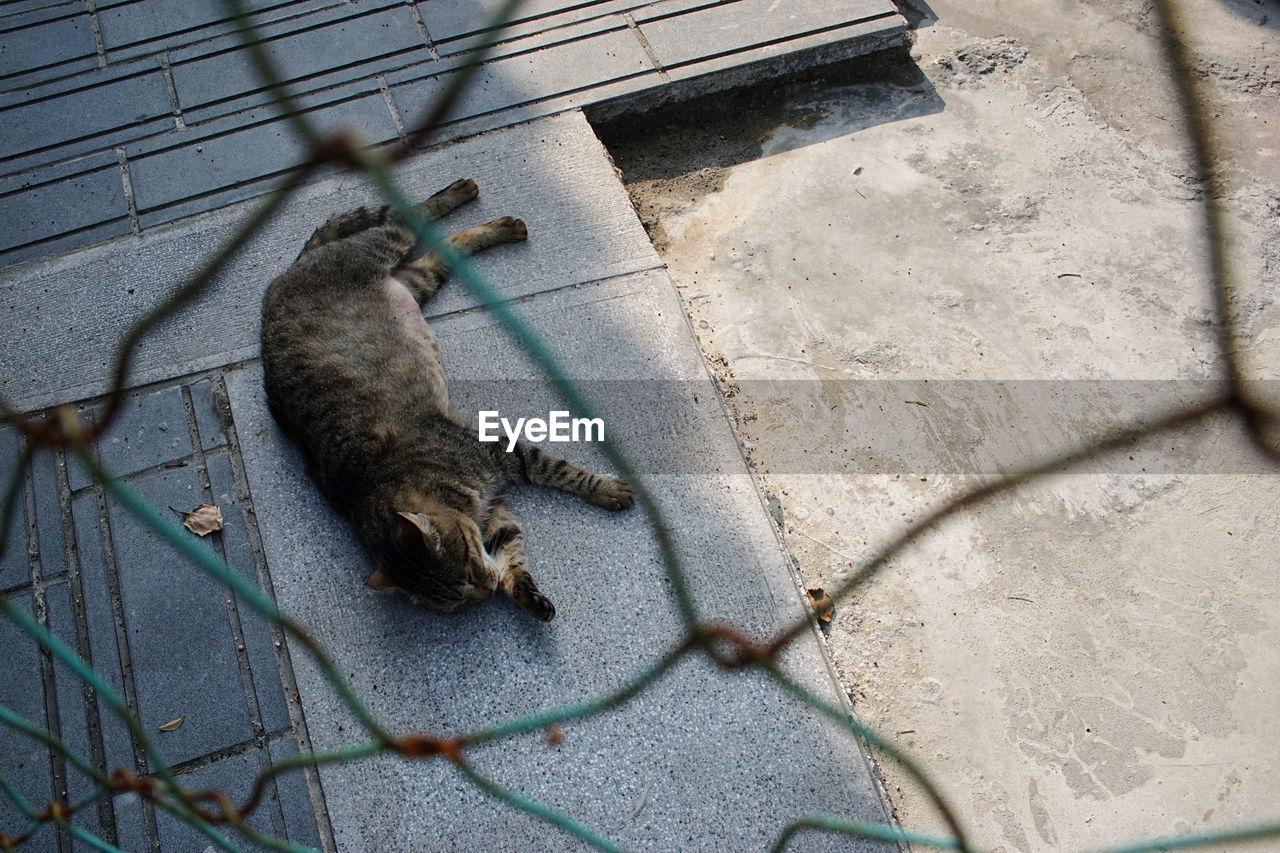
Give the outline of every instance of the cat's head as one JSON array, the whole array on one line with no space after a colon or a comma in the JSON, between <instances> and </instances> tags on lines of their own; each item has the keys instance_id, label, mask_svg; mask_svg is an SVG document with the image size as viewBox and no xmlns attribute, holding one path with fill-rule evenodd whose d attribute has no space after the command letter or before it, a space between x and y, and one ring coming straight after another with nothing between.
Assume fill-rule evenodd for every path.
<instances>
[{"instance_id":1,"label":"cat's head","mask_svg":"<svg viewBox=\"0 0 1280 853\"><path fill-rule=\"evenodd\" d=\"M485 550L479 528L469 516L447 507L434 506L424 511L398 512L390 519L385 539L376 550L378 568L365 580L368 585L378 591L401 590L422 604L443 611L453 611L491 596L496 585L496 566Z\"/></svg>"}]
</instances>

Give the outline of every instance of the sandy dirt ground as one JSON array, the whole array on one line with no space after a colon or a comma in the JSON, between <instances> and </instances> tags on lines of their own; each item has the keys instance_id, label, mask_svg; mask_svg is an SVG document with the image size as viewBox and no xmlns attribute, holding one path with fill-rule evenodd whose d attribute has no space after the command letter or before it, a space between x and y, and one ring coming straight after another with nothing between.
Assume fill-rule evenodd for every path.
<instances>
[{"instance_id":1,"label":"sandy dirt ground","mask_svg":"<svg viewBox=\"0 0 1280 853\"><path fill-rule=\"evenodd\" d=\"M733 95L600 129L671 272L804 585L834 589L886 543L954 496L1140 418L1152 419L1218 393L1223 367L1203 229L1204 186L1197 180L1149 2L943 0L907 9L916 25L910 54L861 63L767 90ZM825 634L857 714L921 763L935 778L975 842L993 851L1077 849L1280 820L1280 480L1230 417L1215 417L1145 439L990 499L921 534L870 583L839 603ZM1280 3L1248 0L1181 0L1194 35L1195 69L1220 149L1243 369L1252 379L1280 380L1280 310L1273 304L1280 265ZM880 771L899 819L909 829L943 830L939 816L901 767L882 759Z\"/></svg>"}]
</instances>

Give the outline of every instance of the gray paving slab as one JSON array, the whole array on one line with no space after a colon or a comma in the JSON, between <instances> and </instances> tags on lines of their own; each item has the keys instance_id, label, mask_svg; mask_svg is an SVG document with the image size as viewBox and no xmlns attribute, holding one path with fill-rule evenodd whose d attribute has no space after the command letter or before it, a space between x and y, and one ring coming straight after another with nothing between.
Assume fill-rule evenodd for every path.
<instances>
[{"instance_id":1,"label":"gray paving slab","mask_svg":"<svg viewBox=\"0 0 1280 853\"><path fill-rule=\"evenodd\" d=\"M97 445L100 458L110 471L118 475L127 475L149 467L183 458L191 454L184 402L180 389L173 388L157 392L131 394L113 424L98 440Z\"/></svg>"},{"instance_id":2,"label":"gray paving slab","mask_svg":"<svg viewBox=\"0 0 1280 853\"><path fill-rule=\"evenodd\" d=\"M60 738L75 753L89 761L94 760L86 714L86 693L79 678L62 664L55 661L53 668L57 713L57 730ZM44 587L48 629L71 648L76 648L78 644L70 586L67 582ZM66 762L64 788L68 803L79 802L97 787L90 778L76 769L70 762ZM98 817L97 808L90 808L75 815L75 823L86 830L97 831Z\"/></svg>"},{"instance_id":3,"label":"gray paving slab","mask_svg":"<svg viewBox=\"0 0 1280 853\"><path fill-rule=\"evenodd\" d=\"M301 770L295 770L278 774L274 780L288 839L296 843L318 848L322 845L315 814L310 805L309 793ZM276 765L299 755L298 742L290 736L269 742L268 748L270 759Z\"/></svg>"},{"instance_id":4,"label":"gray paving slab","mask_svg":"<svg viewBox=\"0 0 1280 853\"><path fill-rule=\"evenodd\" d=\"M320 26L266 42L267 52L284 80L293 80L307 77L338 68L360 66L352 73L361 78L414 60L406 55L417 52L423 60L429 55L422 33L408 8L402 2L368 14L350 15ZM172 73L180 105L185 111L206 104L228 99L265 88L246 47L186 62L172 59Z\"/></svg>"},{"instance_id":5,"label":"gray paving slab","mask_svg":"<svg viewBox=\"0 0 1280 853\"><path fill-rule=\"evenodd\" d=\"M78 161L32 172L0 181L0 212L7 226L0 238L0 251L6 251L9 258L41 257L58 248L76 248L129 233L131 226L118 162L113 152L90 156Z\"/></svg>"},{"instance_id":6,"label":"gray paving slab","mask_svg":"<svg viewBox=\"0 0 1280 853\"><path fill-rule=\"evenodd\" d=\"M402 168L405 188L422 198L463 175L474 177L481 186L481 198L446 220L447 229L458 230L503 215L521 215L536 238L523 245L498 247L481 256L482 267L513 297L581 282L583 276L612 276L661 266L601 146L580 114L569 114L426 152ZM151 230L138 237L43 262L0 271L0 354L7 369L0 373L0 391L23 410L92 396L104 390L117 339L125 329L198 268L205 253L229 239L252 207L247 204ZM288 267L306 236L332 214L379 198L373 188L359 176L338 175L308 187L234 259L209 292L145 338L134 359L133 380L139 384L192 373L256 355L261 297L270 278ZM445 313L476 306L476 300L460 288L448 288L432 309ZM77 282L93 281L97 298L83 300ZM62 336L68 327L76 328L76 348L67 347Z\"/></svg>"},{"instance_id":7,"label":"gray paving slab","mask_svg":"<svg viewBox=\"0 0 1280 853\"><path fill-rule=\"evenodd\" d=\"M489 56L494 58L535 49L574 37L574 31L587 35L616 27L619 22L626 22L620 15L638 6L638 0L601 0L585 5L557 2L522 4L520 16L496 32L484 29L501 6L496 3L436 3L432 1L417 5L432 38L434 47L442 58L454 56L479 46L489 39L496 39ZM529 14L535 9L543 9L543 14Z\"/></svg>"},{"instance_id":8,"label":"gray paving slab","mask_svg":"<svg viewBox=\"0 0 1280 853\"><path fill-rule=\"evenodd\" d=\"M642 46L631 31L619 20L617 29L565 42L529 53L494 60L481 68L450 114L452 121L495 112L563 94L654 72ZM438 98L447 81L432 79L424 82L408 83L393 87L392 94L401 112L410 124ZM391 74L389 82L397 77Z\"/></svg>"},{"instance_id":9,"label":"gray paving slab","mask_svg":"<svg viewBox=\"0 0 1280 853\"><path fill-rule=\"evenodd\" d=\"M46 723L41 689L42 680L38 647L15 623L3 618L0 622L0 658L5 661L6 678L0 679L0 702L27 721L43 727ZM53 795L50 779L50 755L45 745L5 725L0 728L0 748L5 758L4 767L6 777L35 810L47 807ZM27 820L7 796L0 796L0 826L25 828ZM34 616L32 596L28 593L10 597L10 603L28 616ZM54 834L45 830L46 841Z\"/></svg>"},{"instance_id":10,"label":"gray paving slab","mask_svg":"<svg viewBox=\"0 0 1280 853\"><path fill-rule=\"evenodd\" d=\"M222 3L191 3L184 0L116 0L116 2L97 2L95 6L105 49L112 60L131 57L139 52L153 53L195 43L207 43L234 30L235 23ZM332 0L311 0L307 2L282 2L278 0L246 0L243 5L255 13L255 20L266 23L282 17L295 18L306 12L343 5Z\"/></svg>"},{"instance_id":11,"label":"gray paving slab","mask_svg":"<svg viewBox=\"0 0 1280 853\"><path fill-rule=\"evenodd\" d=\"M16 545L6 548L0 559L0 589L14 588L29 581L29 564L26 550ZM0 482L7 484L13 475L19 458L19 437L16 429L9 427L0 429ZM19 510L10 516L7 528L7 541L18 543L25 539L25 509L19 506Z\"/></svg>"},{"instance_id":12,"label":"gray paving slab","mask_svg":"<svg viewBox=\"0 0 1280 853\"><path fill-rule=\"evenodd\" d=\"M0 109L0 119L5 125L4 132L6 155L10 156L91 138L104 147L113 144L125 128L135 128L129 133L138 133L136 126L166 127L171 123L172 108L160 70L157 66L152 72L112 80L44 100L20 104Z\"/></svg>"},{"instance_id":13,"label":"gray paving slab","mask_svg":"<svg viewBox=\"0 0 1280 853\"><path fill-rule=\"evenodd\" d=\"M30 467L32 483L32 506L35 511L36 540L35 545L36 564L40 577L48 579L66 571L65 550L59 493L55 470L56 462L52 452L42 448L34 453Z\"/></svg>"},{"instance_id":14,"label":"gray paving slab","mask_svg":"<svg viewBox=\"0 0 1280 853\"><path fill-rule=\"evenodd\" d=\"M278 118L267 123L223 136L198 140L184 146L130 160L130 169L140 220L148 226L175 216L221 207L222 199L207 199L208 194L247 182L276 176L306 159L306 148L287 120ZM330 131L343 127L359 128L369 141L384 141L396 138L397 131L381 93L376 93L308 115L317 127ZM157 210L165 210L161 215L152 215ZM178 203L195 200L183 206Z\"/></svg>"},{"instance_id":15,"label":"gray paving slab","mask_svg":"<svg viewBox=\"0 0 1280 853\"><path fill-rule=\"evenodd\" d=\"M256 368L230 373L228 388L278 598L285 609L311 625L379 715L396 729L460 732L515 715L591 698L615 687L679 638L679 618L650 533L639 514L609 515L567 496L523 487L509 501L524 528L531 569L558 606L557 620L544 627L502 600L449 617L360 589L368 560L308 481L292 448L280 437L266 410ZM566 726L567 741L553 750L535 736L476 753L477 766L507 785L575 814L632 849L751 849L766 845L794 816L816 810L884 819L856 746L771 685L691 660L626 707L586 723ZM587 379L665 379L702 392L693 420L679 432L659 407L628 415L648 421L647 446L632 449L643 459L665 450L667 472L651 479L692 571L695 597L709 618L725 619L759 635L804 612L786 562L742 462L725 453L720 473L701 473L700 456L734 446L690 339L669 279L652 272L540 295L524 303L534 327L562 346L572 375ZM460 849L526 849L549 830L483 799L440 764L379 760L322 770L340 849L402 848L414 838L442 836ZM436 323L447 366L462 387L504 373L513 381L528 376L523 357L485 312L473 312ZM313 741L321 749L353 742L352 720L308 664L295 662ZM784 662L799 680L833 698L832 683L818 644L809 636ZM607 410L606 425L626 417ZM574 846L557 835L551 846Z\"/></svg>"},{"instance_id":16,"label":"gray paving slab","mask_svg":"<svg viewBox=\"0 0 1280 853\"><path fill-rule=\"evenodd\" d=\"M38 14L0 18L0 78L33 72L47 66L90 57L96 61L96 47L89 15L83 12L77 15L40 21Z\"/></svg>"},{"instance_id":17,"label":"gray paving slab","mask_svg":"<svg viewBox=\"0 0 1280 853\"><path fill-rule=\"evenodd\" d=\"M235 803L246 801L258 774L270 764L266 748L255 748L214 762L185 775L181 782L196 790L216 789L227 793ZM206 837L190 826L164 811L157 811L157 824L160 849L167 851L200 851L208 849L211 843ZM283 835L283 826L278 817L273 821L270 799L250 814L246 822L255 831L269 835Z\"/></svg>"},{"instance_id":18,"label":"gray paving slab","mask_svg":"<svg viewBox=\"0 0 1280 853\"><path fill-rule=\"evenodd\" d=\"M203 379L193 383L189 387L193 410L197 422L202 449L208 451L226 444L226 438L222 422L225 401L209 379Z\"/></svg>"},{"instance_id":19,"label":"gray paving slab","mask_svg":"<svg viewBox=\"0 0 1280 853\"><path fill-rule=\"evenodd\" d=\"M157 735L159 744L170 763L181 763L254 737L242 688L236 649L229 626L223 592L178 557L175 551L112 500L109 505L120 590L119 597L138 698L137 714L148 731L180 716L186 719L178 730ZM137 491L155 506L188 510L204 502L204 492L194 467L169 470L134 483Z\"/></svg>"},{"instance_id":20,"label":"gray paving slab","mask_svg":"<svg viewBox=\"0 0 1280 853\"><path fill-rule=\"evenodd\" d=\"M772 0L735 0L734 2L704 6L679 14L669 14L660 3L635 14L637 23L663 67L668 70L738 52L866 20L887 18L893 13L874 0L841 0L789 5L782 10L772 4ZM753 21L752 27L741 26L744 20Z\"/></svg>"},{"instance_id":21,"label":"gray paving slab","mask_svg":"<svg viewBox=\"0 0 1280 853\"><path fill-rule=\"evenodd\" d=\"M291 724L278 671L275 651L277 644L265 619L237 595L237 619L241 636L237 651L247 659L254 690L253 705L251 711L253 724L267 734L288 730ZM222 510L225 527L221 534L222 556L230 567L255 586L259 583L252 547L245 524L238 490L229 456L222 455L205 460L213 501Z\"/></svg>"},{"instance_id":22,"label":"gray paving slab","mask_svg":"<svg viewBox=\"0 0 1280 853\"><path fill-rule=\"evenodd\" d=\"M113 584L108 576L97 497L91 493L73 502L74 526L87 635L80 649L83 657L118 695L125 696L115 614L112 606ZM101 730L105 770L124 768L132 772L136 769L131 738L126 725L104 705L101 710Z\"/></svg>"}]
</instances>

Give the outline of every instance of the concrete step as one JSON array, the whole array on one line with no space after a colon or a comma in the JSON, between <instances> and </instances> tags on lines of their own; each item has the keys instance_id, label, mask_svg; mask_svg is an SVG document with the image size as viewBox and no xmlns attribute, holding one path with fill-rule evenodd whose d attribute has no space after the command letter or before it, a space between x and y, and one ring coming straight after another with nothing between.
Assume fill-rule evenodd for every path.
<instances>
[{"instance_id":1,"label":"concrete step","mask_svg":"<svg viewBox=\"0 0 1280 853\"><path fill-rule=\"evenodd\" d=\"M0 264L11 264L116 237L262 194L303 156L304 147L275 109L220 4L191 5L173 0L140 0L95 8L33 8L0 17L0 101L0 208L8 225L0 239ZM781 5L771 0L606 0L584 3L542 0L524 5L432 141L432 145L566 110L588 107L609 113L748 82L902 43L906 24L889 0L790 1ZM371 145L398 140L455 79L500 3L450 0L411 3L389 0L353 4L305 0L289 3L251 2L268 53L309 119L322 129L355 128Z\"/></svg>"}]
</instances>

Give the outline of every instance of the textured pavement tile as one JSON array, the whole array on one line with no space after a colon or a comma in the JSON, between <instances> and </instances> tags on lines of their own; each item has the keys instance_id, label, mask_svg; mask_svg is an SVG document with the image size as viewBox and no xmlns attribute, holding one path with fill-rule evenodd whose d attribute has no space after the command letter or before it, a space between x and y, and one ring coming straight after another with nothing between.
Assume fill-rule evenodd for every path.
<instances>
[{"instance_id":1,"label":"textured pavement tile","mask_svg":"<svg viewBox=\"0 0 1280 853\"><path fill-rule=\"evenodd\" d=\"M252 734L222 590L116 502L110 501L110 514L122 605L138 698L138 716L169 762L177 764L250 739ZM170 470L134 483L135 490L156 507L187 510L205 501L195 467ZM156 732L156 727L178 717L186 717L183 725L174 732ZM210 547L209 540L201 540L202 547Z\"/></svg>"},{"instance_id":2,"label":"textured pavement tile","mask_svg":"<svg viewBox=\"0 0 1280 853\"><path fill-rule=\"evenodd\" d=\"M378 62L384 57L399 56L419 50L424 58L429 55L420 30L406 6L399 5L375 13L332 22L323 27L267 41L264 47L284 80L295 80L346 66L358 66L350 71L353 77L368 77L388 64ZM245 48L188 62L174 61L172 71L179 101L184 110L261 89L264 85ZM398 59L398 65L412 62L411 56Z\"/></svg>"},{"instance_id":3,"label":"textured pavement tile","mask_svg":"<svg viewBox=\"0 0 1280 853\"><path fill-rule=\"evenodd\" d=\"M678 99L693 97L739 85L771 75L799 72L810 68L905 44L906 32L904 20L894 16L852 23L816 34L807 35L683 65L669 70L670 90L678 93Z\"/></svg>"},{"instance_id":4,"label":"textured pavement tile","mask_svg":"<svg viewBox=\"0 0 1280 853\"><path fill-rule=\"evenodd\" d=\"M100 530L97 501L95 495L90 494L73 502L73 513L88 633L89 651L88 659L94 669L118 695L125 696L114 615L112 608L112 590L107 574ZM131 736L126 726L103 700L101 704L101 721L107 772L122 768L134 772L135 766Z\"/></svg>"},{"instance_id":5,"label":"textured pavement tile","mask_svg":"<svg viewBox=\"0 0 1280 853\"><path fill-rule=\"evenodd\" d=\"M144 829L142 813L143 806L136 794L117 795L113 801L118 841L117 846L124 851L141 851L149 849ZM204 848L197 846L196 850L203 852Z\"/></svg>"},{"instance_id":6,"label":"textured pavement tile","mask_svg":"<svg viewBox=\"0 0 1280 853\"><path fill-rule=\"evenodd\" d=\"M131 160L131 171L137 204L144 227L174 218L175 211L153 216L148 212L228 187L278 174L305 160L305 148L285 119L279 119L266 124ZM382 95L374 94L307 115L322 128L331 129L346 126L358 128L366 140L383 141L397 137L397 132ZM211 209L225 204L225 199L213 198L193 202L181 211L185 213Z\"/></svg>"},{"instance_id":7,"label":"textured pavement tile","mask_svg":"<svg viewBox=\"0 0 1280 853\"><path fill-rule=\"evenodd\" d=\"M597 278L656 268L661 265L599 143L582 115L570 113L425 152L400 165L399 177L409 193L422 199L460 177L473 177L480 185L480 197L445 220L445 230L455 231L505 215L518 215L527 222L531 239L517 246L500 246L481 254L477 261L501 290L513 298ZM122 241L0 275L0 359L12 367L0 375L0 391L24 410L103 393L118 336L198 268L207 254L232 236L254 205L248 204L145 232L135 241ZM362 176L340 174L303 188L267 227L232 259L209 293L155 329L136 350L132 378L140 384L185 375L256 355L262 294L272 277L287 268L310 233L331 215L363 204L378 203L378 193ZM464 289L451 284L432 303L433 314L474 308L479 302ZM97 300L87 303L73 284L85 280L96 281ZM74 346L67 345L67 327L75 328Z\"/></svg>"},{"instance_id":8,"label":"textured pavement tile","mask_svg":"<svg viewBox=\"0 0 1280 853\"><path fill-rule=\"evenodd\" d=\"M8 27L21 24L21 27L0 32L0 76L14 75L79 58L92 57L96 60L97 51L89 15L84 13L69 17L37 23L26 20L29 16L16 16L0 20L0 26Z\"/></svg>"},{"instance_id":9,"label":"textured pavement tile","mask_svg":"<svg viewBox=\"0 0 1280 853\"><path fill-rule=\"evenodd\" d=\"M72 671L59 662L54 662L54 674L58 711L59 735L69 748L92 763L92 755L86 719L83 683ZM73 649L78 648L69 585L65 582L46 587L45 593L49 627L53 634ZM95 783L68 761L66 765L68 801L73 802L81 800L94 789ZM92 806L77 814L77 824L95 833L99 831L97 809Z\"/></svg>"},{"instance_id":10,"label":"textured pavement tile","mask_svg":"<svg viewBox=\"0 0 1280 853\"><path fill-rule=\"evenodd\" d=\"M0 589L17 587L30 581L26 542L25 512L19 503L17 510L10 516L7 541L11 543L0 558ZM0 429L0 483L8 483L19 463L19 450L18 431L11 427Z\"/></svg>"},{"instance_id":11,"label":"textured pavement tile","mask_svg":"<svg viewBox=\"0 0 1280 853\"><path fill-rule=\"evenodd\" d=\"M176 33L181 41L194 41L209 37L207 32L190 33L222 24L217 31L231 31L234 25L223 3L182 0L99 0L96 6L104 44L110 59L114 61L123 48L141 43L149 53L170 45ZM244 7L257 13L255 21L271 17L270 10L274 7L286 13L297 13L299 4L272 0L245 0ZM312 2L301 4L303 8L322 5Z\"/></svg>"},{"instance_id":12,"label":"textured pavement tile","mask_svg":"<svg viewBox=\"0 0 1280 853\"><path fill-rule=\"evenodd\" d=\"M257 775L266 764L267 755L264 749L252 749L244 753L225 758L181 776L178 781L185 786L196 790L216 789L228 794L233 803L240 804L248 798ZM210 840L195 829L165 811L157 809L157 826L161 849L167 851L203 851L211 846ZM247 818L246 823L254 830L269 835L276 835L269 802L264 802ZM240 835L229 827L221 827L220 832L229 839L236 840Z\"/></svg>"},{"instance_id":13,"label":"textured pavement tile","mask_svg":"<svg viewBox=\"0 0 1280 853\"><path fill-rule=\"evenodd\" d=\"M4 189L14 191L0 197L0 216L6 224L0 235L0 252L43 241L73 232L86 231L86 238L93 242L128 233L130 226L119 166L114 154L102 153L74 163L75 172L69 175L70 167L60 166L23 175L22 180L8 179L3 184ZM31 185L21 189L22 183Z\"/></svg>"},{"instance_id":14,"label":"textured pavement tile","mask_svg":"<svg viewBox=\"0 0 1280 853\"><path fill-rule=\"evenodd\" d=\"M451 120L459 120L613 81L643 74L653 69L636 37L625 26L621 29L486 63L478 72L449 115ZM425 111L447 83L446 78L406 83L391 88L399 111L408 123Z\"/></svg>"},{"instance_id":15,"label":"textured pavement tile","mask_svg":"<svg viewBox=\"0 0 1280 853\"><path fill-rule=\"evenodd\" d=\"M315 816L305 778L300 768L276 776L276 785L282 808L288 839L295 843L319 848L321 844ZM272 762L277 764L300 754L296 741L291 735L268 743Z\"/></svg>"},{"instance_id":16,"label":"textured pavement tile","mask_svg":"<svg viewBox=\"0 0 1280 853\"><path fill-rule=\"evenodd\" d=\"M120 477L163 463L187 457L192 452L186 418L186 412L180 389L173 388L157 392L129 394L116 419L98 441L99 456L107 470ZM78 480L72 487L82 485Z\"/></svg>"},{"instance_id":17,"label":"textured pavement tile","mask_svg":"<svg viewBox=\"0 0 1280 853\"><path fill-rule=\"evenodd\" d=\"M39 449L33 456L31 467L34 489L40 575L44 578L50 578L64 572L67 568L57 481L55 471L56 461L52 452L46 449Z\"/></svg>"},{"instance_id":18,"label":"textured pavement tile","mask_svg":"<svg viewBox=\"0 0 1280 853\"><path fill-rule=\"evenodd\" d=\"M114 144L116 136L111 133L127 127L135 136L151 129L161 130L171 125L172 107L159 67L153 71L136 76L112 79L95 86L94 74L85 74L81 84L89 87L43 100L0 108L0 121L5 127L5 155L12 156L89 137L102 146ZM136 127L149 124L153 127Z\"/></svg>"},{"instance_id":19,"label":"textured pavement tile","mask_svg":"<svg viewBox=\"0 0 1280 853\"><path fill-rule=\"evenodd\" d=\"M274 643L267 621L250 605L238 596L237 608L243 634L245 653L248 657L257 700L258 714L266 733L287 730L291 726L274 650ZM215 504L222 510L225 525L222 540L226 561L230 567L251 583L258 585L257 570L247 533L229 458L225 454L207 459L209 479Z\"/></svg>"},{"instance_id":20,"label":"textured pavement tile","mask_svg":"<svg viewBox=\"0 0 1280 853\"><path fill-rule=\"evenodd\" d=\"M430 36L436 45L486 30L504 4L502 0L418 0L417 7ZM600 14L600 6L611 10L619 4L598 2L586 4L572 0L528 0L520 5L515 19L510 23L518 27L523 22L547 17L572 10L575 18ZM503 38L508 37L509 31L504 27Z\"/></svg>"},{"instance_id":21,"label":"textured pavement tile","mask_svg":"<svg viewBox=\"0 0 1280 853\"><path fill-rule=\"evenodd\" d=\"M27 721L44 728L46 723L38 649L33 639L7 618L0 618L0 661L4 662L5 677L0 678L0 702ZM52 795L49 752L41 743L7 726L0 726L0 771L22 794L34 809L39 810L48 805ZM0 793L0 831L24 827L27 821L7 796ZM14 607L29 616L34 616L30 592L10 598ZM46 828L46 842L53 837Z\"/></svg>"},{"instance_id":22,"label":"textured pavement tile","mask_svg":"<svg viewBox=\"0 0 1280 853\"><path fill-rule=\"evenodd\" d=\"M638 0L599 0L586 7L569 7L542 17L520 16L517 21L502 28L489 57L495 58L572 38L576 38L615 27L621 13L634 7ZM469 35L452 35L432 42L442 57L452 57L481 45L492 34L487 32L475 32ZM467 16L467 10L456 4L452 10L440 9L441 14ZM419 5L424 14L433 3ZM465 23L460 29L464 32L472 32ZM492 10L485 10L488 15L497 9L495 5ZM520 9L525 10L532 4L524 4Z\"/></svg>"},{"instance_id":23,"label":"textured pavement tile","mask_svg":"<svg viewBox=\"0 0 1280 853\"><path fill-rule=\"evenodd\" d=\"M811 0L778 6L773 0L736 0L669 17L650 17L664 14L660 4L636 16L639 26L664 68L670 68L857 21L896 13L894 7L885 0L833 0L826 2Z\"/></svg>"},{"instance_id":24,"label":"textured pavement tile","mask_svg":"<svg viewBox=\"0 0 1280 853\"><path fill-rule=\"evenodd\" d=\"M203 379L189 385L193 408L197 423L202 449L206 451L225 445L226 439L223 430L219 403L210 380Z\"/></svg>"}]
</instances>

